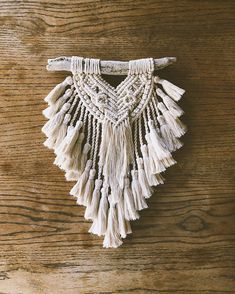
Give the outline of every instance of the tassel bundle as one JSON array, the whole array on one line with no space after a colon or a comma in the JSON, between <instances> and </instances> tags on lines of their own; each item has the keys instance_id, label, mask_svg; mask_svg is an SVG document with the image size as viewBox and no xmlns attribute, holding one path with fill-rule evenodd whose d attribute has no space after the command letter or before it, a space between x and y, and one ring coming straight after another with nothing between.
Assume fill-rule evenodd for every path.
<instances>
[{"instance_id":1,"label":"tassel bundle","mask_svg":"<svg viewBox=\"0 0 235 294\"><path fill-rule=\"evenodd\" d=\"M122 243L121 237L119 231L116 203L113 203L110 194L109 199L109 203L110 205L108 213L108 219L107 228L104 239L103 243L103 247L106 248L112 247L115 248L119 247L123 242Z\"/></svg>"},{"instance_id":2,"label":"tassel bundle","mask_svg":"<svg viewBox=\"0 0 235 294\"><path fill-rule=\"evenodd\" d=\"M71 89L67 89L64 94L64 95L59 98L55 103L56 104L52 104L44 110L43 109L43 114L46 118L50 119L51 118L58 112L69 97L71 97L71 96L73 92Z\"/></svg>"},{"instance_id":3,"label":"tassel bundle","mask_svg":"<svg viewBox=\"0 0 235 294\"><path fill-rule=\"evenodd\" d=\"M165 119L165 120L171 129L175 137L180 137L185 134L186 130L187 131L186 127L178 118L174 118L170 112L170 111L166 109L165 105L161 102L157 104L159 109L162 113Z\"/></svg>"},{"instance_id":4,"label":"tassel bundle","mask_svg":"<svg viewBox=\"0 0 235 294\"><path fill-rule=\"evenodd\" d=\"M164 103L165 104L172 115L172 116L176 118L182 116L184 112L183 111L170 97L165 94L164 93L160 88L157 88L156 93L163 99Z\"/></svg>"},{"instance_id":5,"label":"tassel bundle","mask_svg":"<svg viewBox=\"0 0 235 294\"><path fill-rule=\"evenodd\" d=\"M185 90L177 86L166 80L162 79L161 79L157 76L154 77L154 82L157 84L161 84L163 88L169 96L173 98L175 101L179 101L184 93L185 93Z\"/></svg>"},{"instance_id":6,"label":"tassel bundle","mask_svg":"<svg viewBox=\"0 0 235 294\"><path fill-rule=\"evenodd\" d=\"M117 204L118 222L119 231L121 238L126 238L127 234L130 234L132 232L131 229L129 220L125 219L124 213L124 201L123 197L124 196L120 197L119 202Z\"/></svg>"},{"instance_id":7,"label":"tassel bundle","mask_svg":"<svg viewBox=\"0 0 235 294\"><path fill-rule=\"evenodd\" d=\"M143 159L141 158L137 158L138 172L138 180L140 184L141 190L144 197L145 198L149 198L152 194L152 190L147 180L147 178L144 170L143 163Z\"/></svg>"},{"instance_id":8,"label":"tassel bundle","mask_svg":"<svg viewBox=\"0 0 235 294\"><path fill-rule=\"evenodd\" d=\"M158 117L158 121L160 125L160 129L161 135L167 147L170 152L176 151L177 149L181 148L183 144L182 143L174 134L172 130L166 122L163 116L161 115L159 116Z\"/></svg>"},{"instance_id":9,"label":"tassel bundle","mask_svg":"<svg viewBox=\"0 0 235 294\"><path fill-rule=\"evenodd\" d=\"M138 170L132 170L131 173L132 177L132 181L131 186L134 202L135 210L141 210L147 208L148 206L145 200L145 198L142 192L142 190L140 184L138 180Z\"/></svg>"},{"instance_id":10,"label":"tassel bundle","mask_svg":"<svg viewBox=\"0 0 235 294\"><path fill-rule=\"evenodd\" d=\"M128 178L126 178L125 181L124 191L123 195L124 199L124 211L125 219L128 220L135 220L139 218L139 215L135 208L134 198L132 192L130 188L130 182Z\"/></svg>"},{"instance_id":11,"label":"tassel bundle","mask_svg":"<svg viewBox=\"0 0 235 294\"><path fill-rule=\"evenodd\" d=\"M92 164L92 161L90 160L88 160L86 164L86 165L85 169L77 182L73 188L71 189L70 194L71 195L77 197L77 203L81 205L83 205L84 201L84 198L83 200L86 184L89 177L89 172L91 168Z\"/></svg>"},{"instance_id":12,"label":"tassel bundle","mask_svg":"<svg viewBox=\"0 0 235 294\"><path fill-rule=\"evenodd\" d=\"M104 235L107 229L107 222L108 204L108 192L109 188L105 182L101 190L101 199L100 199L98 211L97 216L94 220L92 225L90 229L89 230L90 233L96 234L99 236Z\"/></svg>"},{"instance_id":13,"label":"tassel bundle","mask_svg":"<svg viewBox=\"0 0 235 294\"><path fill-rule=\"evenodd\" d=\"M42 131L47 137L53 137L57 138L57 134L63 121L65 114L69 109L71 105L69 103L65 103L59 112L43 126Z\"/></svg>"},{"instance_id":14,"label":"tassel bundle","mask_svg":"<svg viewBox=\"0 0 235 294\"><path fill-rule=\"evenodd\" d=\"M85 218L88 219L94 220L97 217L99 205L100 199L100 192L102 184L102 180L98 179L95 182L95 186L93 194L87 206L85 213Z\"/></svg>"}]
</instances>

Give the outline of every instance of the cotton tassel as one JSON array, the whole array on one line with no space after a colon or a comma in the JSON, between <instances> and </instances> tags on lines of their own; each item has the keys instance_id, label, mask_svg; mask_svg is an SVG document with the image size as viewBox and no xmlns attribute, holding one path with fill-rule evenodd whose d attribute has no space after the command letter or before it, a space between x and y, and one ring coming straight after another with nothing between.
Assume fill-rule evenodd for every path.
<instances>
[{"instance_id":1,"label":"cotton tassel","mask_svg":"<svg viewBox=\"0 0 235 294\"><path fill-rule=\"evenodd\" d=\"M45 98L44 101L48 102L49 105L53 104L63 93L68 85L72 85L73 84L73 80L71 76L68 76L63 82L55 86Z\"/></svg>"},{"instance_id":2,"label":"cotton tassel","mask_svg":"<svg viewBox=\"0 0 235 294\"><path fill-rule=\"evenodd\" d=\"M55 146L53 147L57 148L61 143L64 139L67 133L68 123L70 122L71 118L71 114L67 113L64 117L64 119L61 127L58 133L57 138L55 144Z\"/></svg>"},{"instance_id":3,"label":"cotton tassel","mask_svg":"<svg viewBox=\"0 0 235 294\"><path fill-rule=\"evenodd\" d=\"M168 96L164 94L164 92L159 88L158 87L156 91L158 95L159 96L163 99L164 103L165 104L172 115L172 116L176 118L176 117L180 117L184 113L182 109Z\"/></svg>"},{"instance_id":4,"label":"cotton tassel","mask_svg":"<svg viewBox=\"0 0 235 294\"><path fill-rule=\"evenodd\" d=\"M62 166L66 171L68 170L72 170L77 173L78 176L79 174L80 165L80 161L79 159L81 155L82 142L83 142L85 135L84 133L81 133L78 138L76 143L70 154L65 154L66 159L62 165Z\"/></svg>"},{"instance_id":5,"label":"cotton tassel","mask_svg":"<svg viewBox=\"0 0 235 294\"><path fill-rule=\"evenodd\" d=\"M55 115L61 108L62 106L71 95L72 94L72 90L71 89L67 89L65 92L65 94L58 99L55 104L51 105L45 109L44 108L43 112L42 112L45 117L49 119Z\"/></svg>"},{"instance_id":6,"label":"cotton tassel","mask_svg":"<svg viewBox=\"0 0 235 294\"><path fill-rule=\"evenodd\" d=\"M91 169L89 173L89 178L87 182L84 190L84 194L80 196L82 197L78 199L79 203L85 206L89 206L91 202L92 198L92 196L94 189L95 182L94 178L95 178L96 171L95 169ZM85 219L87 219L86 216L85 214Z\"/></svg>"},{"instance_id":7,"label":"cotton tassel","mask_svg":"<svg viewBox=\"0 0 235 294\"><path fill-rule=\"evenodd\" d=\"M166 168L171 166L175 164L176 162L172 157L172 156L164 142L160 136L158 131L154 128L154 122L151 120L148 122L150 130L149 136L150 136L151 145L154 146L154 147L157 157Z\"/></svg>"},{"instance_id":8,"label":"cotton tassel","mask_svg":"<svg viewBox=\"0 0 235 294\"><path fill-rule=\"evenodd\" d=\"M62 164L63 166L68 167L68 165L72 167L70 168L74 170L67 170L66 174L65 175L67 181L74 181L78 180L78 179L84 170L87 160L89 150L90 152L91 146L89 143L85 143L82 152L80 152L81 144L84 137L84 133L81 133L79 136L77 146L78 144L78 149L76 149L76 157L70 159L72 160L68 163L66 158ZM76 162L77 160L77 164L76 166ZM81 160L78 159L81 158Z\"/></svg>"},{"instance_id":9,"label":"cotton tassel","mask_svg":"<svg viewBox=\"0 0 235 294\"><path fill-rule=\"evenodd\" d=\"M163 88L169 96L173 98L176 101L180 100L182 96L185 92L185 90L177 86L166 80L162 79L161 79L157 76L154 77L154 82L158 84L161 84Z\"/></svg>"},{"instance_id":10,"label":"cotton tassel","mask_svg":"<svg viewBox=\"0 0 235 294\"><path fill-rule=\"evenodd\" d=\"M146 140L148 144L147 147L148 147L149 159L150 165L150 169L152 174L157 174L162 172L166 170L165 166L163 164L159 159L157 155L156 150L152 144L151 140L150 139L150 135L149 133L145 135Z\"/></svg>"},{"instance_id":11,"label":"cotton tassel","mask_svg":"<svg viewBox=\"0 0 235 294\"><path fill-rule=\"evenodd\" d=\"M152 185L152 183L151 178L152 174L151 170L149 157L148 153L148 149L146 144L142 144L140 148L141 148L142 157L143 157L144 168L148 182L151 187Z\"/></svg>"},{"instance_id":12,"label":"cotton tassel","mask_svg":"<svg viewBox=\"0 0 235 294\"><path fill-rule=\"evenodd\" d=\"M138 180L138 171L136 170L132 170L131 172L132 178L131 187L134 201L135 209L137 210L141 210L147 208L148 206L142 193L141 187Z\"/></svg>"},{"instance_id":13,"label":"cotton tassel","mask_svg":"<svg viewBox=\"0 0 235 294\"><path fill-rule=\"evenodd\" d=\"M167 124L168 124L175 136L176 137L180 137L185 134L185 133L187 130L186 126L177 118L174 118L170 112L166 109L165 105L161 102L159 104L158 102L158 107L160 111L161 111L165 119Z\"/></svg>"},{"instance_id":14,"label":"cotton tassel","mask_svg":"<svg viewBox=\"0 0 235 294\"><path fill-rule=\"evenodd\" d=\"M148 148L147 145L143 144L145 145L141 145L141 149L143 160L146 177L150 186L156 186L160 184L163 184L164 178L159 174L153 174L152 171L151 165L148 152ZM155 168L154 166L153 170ZM164 167L163 167L164 169L166 168ZM161 165L161 162L160 163Z\"/></svg>"},{"instance_id":15,"label":"cotton tassel","mask_svg":"<svg viewBox=\"0 0 235 294\"><path fill-rule=\"evenodd\" d=\"M63 121L65 113L68 111L71 105L69 103L65 103L59 112L43 126L42 131L47 137L56 137L56 133L57 133Z\"/></svg>"},{"instance_id":16,"label":"cotton tassel","mask_svg":"<svg viewBox=\"0 0 235 294\"><path fill-rule=\"evenodd\" d=\"M93 222L93 223L89 230L90 233L96 234L99 236L104 235L107 229L108 208L108 193L109 187L105 184L104 184L101 190L101 197L99 205L98 212L97 216Z\"/></svg>"},{"instance_id":17,"label":"cotton tassel","mask_svg":"<svg viewBox=\"0 0 235 294\"><path fill-rule=\"evenodd\" d=\"M161 115L157 118L160 125L160 130L162 137L164 141L167 146L168 150L171 152L175 151L183 146L183 143L177 138L175 136L173 132L169 126L167 125L165 120L163 116Z\"/></svg>"},{"instance_id":18,"label":"cotton tassel","mask_svg":"<svg viewBox=\"0 0 235 294\"><path fill-rule=\"evenodd\" d=\"M66 156L70 157L77 140L79 135L80 129L82 128L83 124L83 122L79 120L78 120L74 128L70 133L68 137L66 138L66 142L58 151Z\"/></svg>"},{"instance_id":19,"label":"cotton tassel","mask_svg":"<svg viewBox=\"0 0 235 294\"><path fill-rule=\"evenodd\" d=\"M58 131L57 137L53 136L48 138L47 139L44 143L44 146L49 147L47 148L52 149L60 143L66 135L67 129L67 125L69 122L71 118L71 115L67 113L64 117L63 123L62 124Z\"/></svg>"},{"instance_id":20,"label":"cotton tassel","mask_svg":"<svg viewBox=\"0 0 235 294\"><path fill-rule=\"evenodd\" d=\"M93 192L91 201L90 202L87 206L85 213L85 218L88 219L94 220L97 217L99 205L100 199L100 192L102 184L102 180L98 179L96 179L95 183L95 187Z\"/></svg>"},{"instance_id":21,"label":"cotton tassel","mask_svg":"<svg viewBox=\"0 0 235 294\"><path fill-rule=\"evenodd\" d=\"M124 212L124 204L123 195L122 196L119 200L117 204L116 204L118 216L118 222L119 232L122 238L126 238L127 234L130 234L132 232L131 228L130 223L129 221L125 219Z\"/></svg>"},{"instance_id":22,"label":"cotton tassel","mask_svg":"<svg viewBox=\"0 0 235 294\"><path fill-rule=\"evenodd\" d=\"M147 180L143 165L143 159L139 157L138 159L137 157L138 173L138 179L141 187L142 193L145 198L149 198L152 194L152 190Z\"/></svg>"},{"instance_id":23,"label":"cotton tassel","mask_svg":"<svg viewBox=\"0 0 235 294\"><path fill-rule=\"evenodd\" d=\"M117 213L116 205L110 198L111 198L111 194L109 197L110 208L109 206L108 219L107 229L106 231L103 243L103 247L106 248L116 248L120 246L123 242L122 243L121 237L119 231Z\"/></svg>"},{"instance_id":24,"label":"cotton tassel","mask_svg":"<svg viewBox=\"0 0 235 294\"><path fill-rule=\"evenodd\" d=\"M62 151L64 147L65 147L74 131L74 127L73 125L69 125L67 129L67 133L64 139L58 147L54 149L54 153L58 156L56 157L65 157Z\"/></svg>"},{"instance_id":25,"label":"cotton tassel","mask_svg":"<svg viewBox=\"0 0 235 294\"><path fill-rule=\"evenodd\" d=\"M71 188L70 195L72 195L78 197L82 197L83 194L84 196L84 192L87 181L89 177L89 172L91 168L92 164L92 160L88 160L86 164L85 170L84 171L78 181L72 189ZM79 201L78 199L78 204L80 204ZM81 202L83 202L82 200Z\"/></svg>"},{"instance_id":26,"label":"cotton tassel","mask_svg":"<svg viewBox=\"0 0 235 294\"><path fill-rule=\"evenodd\" d=\"M156 130L154 126L154 123L151 119L148 123L150 130L149 136L151 143L152 147L153 145L157 154L158 159L161 160L166 158L170 156L170 152L168 151L166 146L159 134L157 130Z\"/></svg>"},{"instance_id":27,"label":"cotton tassel","mask_svg":"<svg viewBox=\"0 0 235 294\"><path fill-rule=\"evenodd\" d=\"M125 219L128 220L135 220L139 218L139 215L135 207L135 205L134 201L132 191L130 188L130 181L127 177L124 181L124 190L123 195L124 193L124 211Z\"/></svg>"},{"instance_id":28,"label":"cotton tassel","mask_svg":"<svg viewBox=\"0 0 235 294\"><path fill-rule=\"evenodd\" d=\"M66 162L68 158L61 152L61 150L65 144L67 144L68 141L72 134L74 130L74 126L70 125L69 125L67 129L67 133L65 137L60 144L60 145L54 148L54 153L57 155L55 159L54 164L61 168L61 169L65 170L65 168L63 167Z\"/></svg>"}]
</instances>

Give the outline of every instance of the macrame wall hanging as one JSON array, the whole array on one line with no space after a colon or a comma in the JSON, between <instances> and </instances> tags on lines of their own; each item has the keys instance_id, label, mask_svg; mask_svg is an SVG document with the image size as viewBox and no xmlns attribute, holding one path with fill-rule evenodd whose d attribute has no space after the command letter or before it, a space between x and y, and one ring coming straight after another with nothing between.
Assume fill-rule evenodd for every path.
<instances>
[{"instance_id":1,"label":"macrame wall hanging","mask_svg":"<svg viewBox=\"0 0 235 294\"><path fill-rule=\"evenodd\" d=\"M56 157L54 163L64 171L67 180L76 182L69 193L76 198L77 204L85 206L85 219L93 221L89 232L104 237L103 246L107 248L120 246L124 237L131 232L130 221L139 218L139 211L147 207L146 199L150 197L153 192L153 187L164 183L162 172L176 163L171 154L183 145L179 139L186 132L186 128L179 118L183 113L182 109L176 103L181 97L185 91L178 87L154 74L155 70L162 68L174 62L176 58L164 58L158 59L148 58L132 60L128 62L110 61L73 56L72 58L64 57L48 60L47 70L64 70L73 72L64 81L56 86L44 100L50 105L42 112L48 120L42 129L47 138L43 145L54 150ZM112 86L103 78L102 74L109 74L126 75L125 79L116 87Z\"/></svg>"}]
</instances>

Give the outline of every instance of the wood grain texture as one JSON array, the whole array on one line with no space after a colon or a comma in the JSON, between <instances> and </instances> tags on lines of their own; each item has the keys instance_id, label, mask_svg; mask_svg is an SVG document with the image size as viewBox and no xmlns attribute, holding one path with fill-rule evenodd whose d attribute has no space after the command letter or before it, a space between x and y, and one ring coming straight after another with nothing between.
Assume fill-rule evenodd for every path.
<instances>
[{"instance_id":1,"label":"wood grain texture","mask_svg":"<svg viewBox=\"0 0 235 294\"><path fill-rule=\"evenodd\" d=\"M235 5L233 0L215 1L210 0L202 1L149 1L89 1L6 1L0 0L0 23L0 167L0 294L90 293L235 293L235 200L234 173L235 167L234 154L235 148L234 127L235 99L234 94L235 54L234 21ZM149 201L149 209L142 211L140 220L132 223L133 232L119 249L102 249L102 239L87 233L90 224L83 219L84 207L78 207L68 193L73 184L65 182L64 175L53 163L54 155L42 145L44 138L41 128L45 121L41 113L46 106L43 99L51 88L65 77L64 72L48 73L45 68L47 59L62 56L77 55L112 60L125 60L148 57L178 56L178 63L161 71L161 76L184 88L187 92L180 104L187 114L182 118L190 130L183 139L185 146L174 155L179 164L166 171L166 185L157 188L155 193ZM113 76L111 82L119 82Z\"/></svg>"}]
</instances>

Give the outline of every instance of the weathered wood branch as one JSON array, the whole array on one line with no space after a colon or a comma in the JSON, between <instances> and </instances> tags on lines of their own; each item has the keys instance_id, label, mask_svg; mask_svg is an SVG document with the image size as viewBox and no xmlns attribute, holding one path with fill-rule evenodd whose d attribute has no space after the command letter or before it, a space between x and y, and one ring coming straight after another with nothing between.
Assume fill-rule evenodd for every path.
<instances>
[{"instance_id":1,"label":"weathered wood branch","mask_svg":"<svg viewBox=\"0 0 235 294\"><path fill-rule=\"evenodd\" d=\"M102 74L115 75L126 75L128 72L128 62L126 61L115 61L101 60L100 62L101 72ZM57 57L59 58L52 59L48 59L48 61L47 70L52 71L71 71L71 57ZM157 70L162 69L175 62L176 62L176 57L163 57L165 58L154 59L154 69Z\"/></svg>"}]
</instances>

